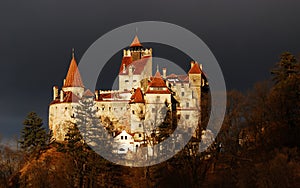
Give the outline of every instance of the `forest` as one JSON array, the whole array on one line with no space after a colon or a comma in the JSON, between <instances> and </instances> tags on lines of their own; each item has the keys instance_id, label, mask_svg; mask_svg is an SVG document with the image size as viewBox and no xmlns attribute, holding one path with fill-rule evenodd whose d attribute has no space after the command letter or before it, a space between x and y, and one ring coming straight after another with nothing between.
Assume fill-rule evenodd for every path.
<instances>
[{"instance_id":1,"label":"forest","mask_svg":"<svg viewBox=\"0 0 300 188\"><path fill-rule=\"evenodd\" d=\"M274 67L270 67L270 75L269 80L259 82L245 92L235 90L227 91L227 105L226 114L221 128L212 145L203 152L188 152L192 147L192 140L186 145L184 149L168 160L157 165L145 167L127 167L114 164L101 157L85 144L78 129L74 126L69 129L64 143L58 143L51 139L51 132L48 133L43 124L43 120L34 112L29 113L23 123L23 127L18 140L18 149L0 143L0 187L75 187L79 188L100 187L223 187L300 187L300 85L300 60L287 51L280 55L277 63L274 63ZM210 112L210 94L207 92L202 95L201 121L197 130L201 133L208 121Z\"/></svg>"}]
</instances>

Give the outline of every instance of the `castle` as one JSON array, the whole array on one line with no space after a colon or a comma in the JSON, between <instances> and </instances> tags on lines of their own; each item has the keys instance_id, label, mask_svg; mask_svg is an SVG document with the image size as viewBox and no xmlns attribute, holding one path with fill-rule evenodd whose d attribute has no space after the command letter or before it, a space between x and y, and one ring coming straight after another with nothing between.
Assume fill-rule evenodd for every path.
<instances>
[{"instance_id":1,"label":"castle","mask_svg":"<svg viewBox=\"0 0 300 188\"><path fill-rule=\"evenodd\" d=\"M113 126L113 136L118 137L125 140L129 136L131 141L135 143L141 143L153 133L162 122L166 121L166 115L171 119L176 118L178 124L179 124L188 131L191 125L199 121L200 115L201 93L201 89L206 83L202 70L202 66L192 60L190 69L186 75L167 74L167 68L162 68L162 75L157 67L156 73L152 76L152 49L144 48L136 35L129 48L123 50L123 55L118 75L119 83L119 89L106 91L97 90L93 93L85 87L82 81L73 52L71 62L61 90L56 86L53 87L53 99L49 106L49 128L52 130L54 139L59 142L63 141L68 130L68 122L76 123L76 111L73 107L85 96L93 97L97 117L101 120L103 126L108 126L108 123ZM136 144L137 147L141 144Z\"/></svg>"}]
</instances>

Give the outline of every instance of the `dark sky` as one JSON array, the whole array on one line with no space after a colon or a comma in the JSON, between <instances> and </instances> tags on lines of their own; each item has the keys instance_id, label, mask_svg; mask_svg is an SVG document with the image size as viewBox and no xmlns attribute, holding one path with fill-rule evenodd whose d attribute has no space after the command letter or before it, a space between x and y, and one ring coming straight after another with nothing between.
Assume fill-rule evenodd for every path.
<instances>
[{"instance_id":1,"label":"dark sky","mask_svg":"<svg viewBox=\"0 0 300 188\"><path fill-rule=\"evenodd\" d=\"M0 133L3 137L8 138L18 134L22 126L22 121L28 112L35 111L47 122L48 106L52 98L52 85L61 85L66 74L70 59L71 48L76 48L76 56L78 60L92 43L102 35L119 26L133 22L151 20L170 22L181 26L191 31L200 37L208 46L216 57L223 71L228 89L236 89L244 91L252 87L255 82L269 78L269 71L277 60L280 54L285 51L289 51L298 56L300 51L299 39L300 29L300 1L292 0L229 0L217 1L213 0L207 1L160 0L154 1L130 0L126 1L116 0L96 0L92 1L72 0L28 0L24 1L14 0L1 0L0 5L0 80L1 84L0 111Z\"/></svg>"}]
</instances>

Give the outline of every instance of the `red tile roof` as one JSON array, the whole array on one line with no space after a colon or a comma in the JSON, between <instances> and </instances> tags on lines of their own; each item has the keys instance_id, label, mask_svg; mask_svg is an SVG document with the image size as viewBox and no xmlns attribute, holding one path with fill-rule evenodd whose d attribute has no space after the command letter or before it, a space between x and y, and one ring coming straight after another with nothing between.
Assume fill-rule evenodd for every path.
<instances>
[{"instance_id":1,"label":"red tile roof","mask_svg":"<svg viewBox=\"0 0 300 188\"><path fill-rule=\"evenodd\" d=\"M52 105L50 104L62 103L66 103L77 102L81 99L76 95L74 94L70 91L66 91L65 93L64 91L64 97L62 102L61 102L59 97L55 100L54 100L49 104Z\"/></svg>"},{"instance_id":2,"label":"red tile roof","mask_svg":"<svg viewBox=\"0 0 300 188\"><path fill-rule=\"evenodd\" d=\"M151 60L150 58L152 57L147 57L134 61L128 65L126 67L126 71L127 72L123 73L123 68L120 68L119 76L120 75L128 75L129 66L133 66L134 67L133 74L138 75L136 74L141 74L147 64ZM123 67L123 63L121 66Z\"/></svg>"},{"instance_id":3,"label":"red tile roof","mask_svg":"<svg viewBox=\"0 0 300 188\"><path fill-rule=\"evenodd\" d=\"M146 92L147 94L151 93L149 94L169 94L171 93L167 87L166 84L161 75L159 72L160 71L157 71L154 77L151 78L151 83L150 81L149 86ZM159 89L156 88L161 88ZM164 89L161 89L162 88Z\"/></svg>"},{"instance_id":4,"label":"red tile roof","mask_svg":"<svg viewBox=\"0 0 300 188\"><path fill-rule=\"evenodd\" d=\"M128 57L123 57L119 72L120 74L123 70L125 64L125 68L126 67L130 64L132 63L132 57L130 56Z\"/></svg>"},{"instance_id":5,"label":"red tile roof","mask_svg":"<svg viewBox=\"0 0 300 188\"><path fill-rule=\"evenodd\" d=\"M166 85L162 77L161 78L161 74L157 71L154 77L152 77L152 79L149 85L149 87L166 87Z\"/></svg>"},{"instance_id":6,"label":"red tile roof","mask_svg":"<svg viewBox=\"0 0 300 188\"><path fill-rule=\"evenodd\" d=\"M83 96L90 97L94 97L94 95L88 88L83 94Z\"/></svg>"},{"instance_id":7,"label":"red tile roof","mask_svg":"<svg viewBox=\"0 0 300 188\"><path fill-rule=\"evenodd\" d=\"M84 87L77 65L74 55L74 53L69 67L69 68L65 81L63 88L64 87Z\"/></svg>"},{"instance_id":8,"label":"red tile roof","mask_svg":"<svg viewBox=\"0 0 300 188\"><path fill-rule=\"evenodd\" d=\"M172 93L168 90L170 89L164 90L151 90L149 89L145 92L148 94L170 94Z\"/></svg>"},{"instance_id":9,"label":"red tile roof","mask_svg":"<svg viewBox=\"0 0 300 188\"><path fill-rule=\"evenodd\" d=\"M142 47L142 46L137 36L138 35L136 35L130 46L131 47Z\"/></svg>"},{"instance_id":10,"label":"red tile roof","mask_svg":"<svg viewBox=\"0 0 300 188\"><path fill-rule=\"evenodd\" d=\"M130 99L131 99L129 103L145 103L145 101L143 95L143 94L140 88L137 88L133 94Z\"/></svg>"},{"instance_id":11,"label":"red tile roof","mask_svg":"<svg viewBox=\"0 0 300 188\"><path fill-rule=\"evenodd\" d=\"M65 92L65 94L64 101L62 102L77 102L81 99L76 95L71 92L72 91L69 91Z\"/></svg>"},{"instance_id":12,"label":"red tile roof","mask_svg":"<svg viewBox=\"0 0 300 188\"><path fill-rule=\"evenodd\" d=\"M188 73L191 74L201 74L202 72L197 62L195 62L193 66L191 68Z\"/></svg>"},{"instance_id":13,"label":"red tile roof","mask_svg":"<svg viewBox=\"0 0 300 188\"><path fill-rule=\"evenodd\" d=\"M167 78L177 78L179 76L173 73L169 75L168 74Z\"/></svg>"}]
</instances>

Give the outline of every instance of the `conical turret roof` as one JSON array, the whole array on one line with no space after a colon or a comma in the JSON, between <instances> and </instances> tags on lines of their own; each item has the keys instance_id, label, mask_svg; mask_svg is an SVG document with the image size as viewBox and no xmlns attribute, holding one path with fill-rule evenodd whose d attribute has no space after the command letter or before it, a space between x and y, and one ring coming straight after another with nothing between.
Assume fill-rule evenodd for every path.
<instances>
[{"instance_id":1,"label":"conical turret roof","mask_svg":"<svg viewBox=\"0 0 300 188\"><path fill-rule=\"evenodd\" d=\"M142 46L137 36L138 35L136 35L130 46L131 47L142 47Z\"/></svg>"},{"instance_id":2,"label":"conical turret roof","mask_svg":"<svg viewBox=\"0 0 300 188\"><path fill-rule=\"evenodd\" d=\"M191 68L188 73L191 74L201 74L202 71L201 70L198 63L196 62L194 62L193 66Z\"/></svg>"},{"instance_id":3,"label":"conical turret roof","mask_svg":"<svg viewBox=\"0 0 300 188\"><path fill-rule=\"evenodd\" d=\"M76 60L74 55L74 51L73 49L72 55L72 59L70 63L69 69L65 80L63 88L64 87L84 87L81 77L80 73L79 72Z\"/></svg>"}]
</instances>

